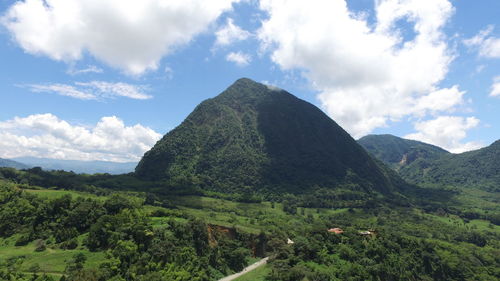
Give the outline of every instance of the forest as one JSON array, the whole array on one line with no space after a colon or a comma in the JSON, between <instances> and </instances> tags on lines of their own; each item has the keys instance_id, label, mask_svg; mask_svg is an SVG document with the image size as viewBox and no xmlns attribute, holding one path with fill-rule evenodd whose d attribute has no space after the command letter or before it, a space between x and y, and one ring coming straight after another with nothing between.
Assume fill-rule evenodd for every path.
<instances>
[{"instance_id":1,"label":"forest","mask_svg":"<svg viewBox=\"0 0 500 281\"><path fill-rule=\"evenodd\" d=\"M0 280L216 280L238 271L262 257L270 257L268 264L256 273L253 280L496 280L500 277L500 226L478 215L499 215L498 204L477 196L472 203L465 201L463 191L428 190L431 197L423 204L410 198L403 204L394 204L393 199L376 199L342 191L326 193L322 190L307 195L289 194L248 198L242 194L230 196L213 192L204 192L195 188L181 192L177 189L164 189L160 192L145 191L130 184L120 188L125 176L95 175L81 175L60 171L48 172L36 168L22 171L3 167L0 172ZM342 228L343 234L327 232L332 227ZM153 182L146 182L138 186L153 186ZM472 209L468 204L484 207ZM327 206L320 202L336 202ZM471 215L468 211L474 211L477 217ZM446 195L442 203L438 200Z\"/></svg>"}]
</instances>

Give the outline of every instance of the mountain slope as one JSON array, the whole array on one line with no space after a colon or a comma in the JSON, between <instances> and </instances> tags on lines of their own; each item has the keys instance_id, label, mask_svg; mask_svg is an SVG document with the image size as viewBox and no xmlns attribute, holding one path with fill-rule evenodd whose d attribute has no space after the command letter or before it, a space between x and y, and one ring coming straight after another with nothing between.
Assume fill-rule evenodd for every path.
<instances>
[{"instance_id":1,"label":"mountain slope","mask_svg":"<svg viewBox=\"0 0 500 281\"><path fill-rule=\"evenodd\" d=\"M453 154L436 146L416 141L405 139L390 135L370 135L357 140L361 145L377 158L394 168L402 178L411 183L418 184L444 185L478 187L485 188L489 190L500 190L500 140L487 147L474 151L467 152L459 154Z\"/></svg>"},{"instance_id":2,"label":"mountain slope","mask_svg":"<svg viewBox=\"0 0 500 281\"><path fill-rule=\"evenodd\" d=\"M14 158L14 160L27 164L33 167L35 166L43 168L45 170L59 170L72 171L76 173L83 173L92 174L99 173L120 174L133 172L137 162L128 162L124 163L104 161L91 161L69 160L51 159L47 158L25 157Z\"/></svg>"},{"instance_id":3,"label":"mountain slope","mask_svg":"<svg viewBox=\"0 0 500 281\"><path fill-rule=\"evenodd\" d=\"M240 79L218 96L203 102L176 128L164 136L151 150L146 153L136 168L136 174L142 178L156 180L165 180L174 185L184 185L193 184L218 191L235 191L265 189L278 191L303 192L314 186L329 187L352 184L352 188L368 191L388 192L400 184L400 180L378 164L368 154L351 136L315 106L297 98L286 91L274 89L248 79Z\"/></svg>"},{"instance_id":4,"label":"mountain slope","mask_svg":"<svg viewBox=\"0 0 500 281\"><path fill-rule=\"evenodd\" d=\"M31 167L23 163L18 162L13 160L0 158L0 167L7 167L19 169L26 169Z\"/></svg>"},{"instance_id":5,"label":"mountain slope","mask_svg":"<svg viewBox=\"0 0 500 281\"><path fill-rule=\"evenodd\" d=\"M419 161L414 162L411 166L405 167L400 170L400 175L404 178L411 182L416 183L465 186L485 188L491 190L500 191L500 140L498 140L491 145L478 150L457 154L447 154L435 160Z\"/></svg>"},{"instance_id":6,"label":"mountain slope","mask_svg":"<svg viewBox=\"0 0 500 281\"><path fill-rule=\"evenodd\" d=\"M413 162L420 159L431 160L435 160L444 155L450 154L449 152L439 147L429 144L413 140L404 139L391 135L387 134L385 135L368 135L358 140L358 143L377 158L392 167L398 169L403 166L409 165Z\"/></svg>"}]
</instances>

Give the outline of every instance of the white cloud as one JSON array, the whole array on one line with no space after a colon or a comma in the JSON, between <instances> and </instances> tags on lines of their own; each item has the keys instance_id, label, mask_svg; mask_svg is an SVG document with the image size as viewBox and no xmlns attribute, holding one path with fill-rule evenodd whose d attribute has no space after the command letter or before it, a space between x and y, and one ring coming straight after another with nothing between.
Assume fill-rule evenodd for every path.
<instances>
[{"instance_id":1,"label":"white cloud","mask_svg":"<svg viewBox=\"0 0 500 281\"><path fill-rule=\"evenodd\" d=\"M456 105L463 103L463 96L465 93L465 91L460 91L457 85L453 86L454 87L440 89L423 96L416 101L415 107L412 111L418 115L423 116L427 113L435 113L443 111L453 111Z\"/></svg>"},{"instance_id":2,"label":"white cloud","mask_svg":"<svg viewBox=\"0 0 500 281\"><path fill-rule=\"evenodd\" d=\"M238 65L239 66L245 66L249 64L251 60L251 56L247 54L240 52L231 52L226 56L226 60L234 63Z\"/></svg>"},{"instance_id":3,"label":"white cloud","mask_svg":"<svg viewBox=\"0 0 500 281\"><path fill-rule=\"evenodd\" d=\"M48 56L55 60L72 61L81 59L82 55L86 52L110 65L121 69L133 75L139 75L148 70L156 70L162 57L172 52L174 48L187 43L195 36L202 32L224 12L232 8L232 3L239 0L214 0L210 1L198 0L92 0L26 0L15 2L1 19L2 23L11 33L15 41L28 53Z\"/></svg>"},{"instance_id":4,"label":"white cloud","mask_svg":"<svg viewBox=\"0 0 500 281\"><path fill-rule=\"evenodd\" d=\"M119 162L136 161L142 157L143 153L152 147L161 135L149 128L138 124L131 126L125 126L123 121L114 116L101 118L98 123L90 128L78 125L73 125L49 113L33 115L22 118L18 117L0 123L0 157L5 158L28 156L62 159L115 161Z\"/></svg>"},{"instance_id":5,"label":"white cloud","mask_svg":"<svg viewBox=\"0 0 500 281\"><path fill-rule=\"evenodd\" d=\"M494 29L494 27L490 25L486 29L482 30L475 36L471 38L464 40L464 44L470 47L474 47L478 48L480 56L490 58L500 58L500 38L495 38L497 37L490 36Z\"/></svg>"},{"instance_id":6,"label":"white cloud","mask_svg":"<svg viewBox=\"0 0 500 281\"><path fill-rule=\"evenodd\" d=\"M238 26L233 23L233 19L228 18L225 26L215 32L216 37L215 46L227 46L239 41L245 40L252 34L247 31L242 29Z\"/></svg>"},{"instance_id":7,"label":"white cloud","mask_svg":"<svg viewBox=\"0 0 500 281\"><path fill-rule=\"evenodd\" d=\"M498 76L494 78L494 81L491 87L491 89L490 96L495 97L500 97L500 76Z\"/></svg>"},{"instance_id":8,"label":"white cloud","mask_svg":"<svg viewBox=\"0 0 500 281\"><path fill-rule=\"evenodd\" d=\"M281 91L283 90L270 82L266 80L264 80L260 82L265 85L269 90L274 91Z\"/></svg>"},{"instance_id":9,"label":"white cloud","mask_svg":"<svg viewBox=\"0 0 500 281\"><path fill-rule=\"evenodd\" d=\"M261 9L268 13L268 19L264 20L258 34L263 50L271 52L271 59L284 70L300 69L311 83L313 87L319 91L319 99L326 112L357 138L379 127L387 126L388 121L398 121L407 116L422 116L429 113L435 114L439 111L451 111L458 105L463 104L463 92L456 86L449 88L440 88L439 84L445 77L454 55L448 46L442 28L454 11L453 7L448 0L385 0L375 1L375 23L369 23L365 14L356 14L349 10L344 0L313 0L309 1L261 0ZM406 21L412 28L412 33L401 29L400 21ZM414 33L414 36L402 35Z\"/></svg>"},{"instance_id":10,"label":"white cloud","mask_svg":"<svg viewBox=\"0 0 500 281\"><path fill-rule=\"evenodd\" d=\"M37 84L29 85L31 91L36 92L48 92L57 93L57 94L83 100L94 100L98 98L94 94L82 91L78 89L73 86L65 84L59 84L55 83L57 84L53 84L45 85Z\"/></svg>"},{"instance_id":11,"label":"white cloud","mask_svg":"<svg viewBox=\"0 0 500 281\"><path fill-rule=\"evenodd\" d=\"M81 69L76 69L73 67L72 67L69 69L68 69L67 73L71 75L85 74L88 73L103 73L103 69L100 68L94 65L90 65L85 68Z\"/></svg>"},{"instance_id":12,"label":"white cloud","mask_svg":"<svg viewBox=\"0 0 500 281\"><path fill-rule=\"evenodd\" d=\"M415 123L414 128L418 132L404 136L405 138L417 140L436 145L444 148L454 153L459 153L480 148L485 145L478 142L462 142L467 134L467 130L477 127L480 122L480 120L474 117L468 117L468 118L453 116L440 116L437 118L432 120Z\"/></svg>"},{"instance_id":13,"label":"white cloud","mask_svg":"<svg viewBox=\"0 0 500 281\"><path fill-rule=\"evenodd\" d=\"M153 97L144 93L143 94L144 86L138 86L120 82L118 83L113 83L101 81L91 81L93 82L83 83L79 82L75 83L76 85L96 89L97 95L105 97L116 97L114 96L123 97L127 97L127 98L143 100L152 98Z\"/></svg>"},{"instance_id":14,"label":"white cloud","mask_svg":"<svg viewBox=\"0 0 500 281\"><path fill-rule=\"evenodd\" d=\"M33 92L45 92L58 94L84 100L101 100L106 98L125 97L127 98L143 100L152 98L152 96L144 93L147 87L138 85L133 85L121 82L113 83L102 81L92 81L90 82L75 82L74 85L62 84L49 84L45 85L41 84L36 84L28 85Z\"/></svg>"}]
</instances>

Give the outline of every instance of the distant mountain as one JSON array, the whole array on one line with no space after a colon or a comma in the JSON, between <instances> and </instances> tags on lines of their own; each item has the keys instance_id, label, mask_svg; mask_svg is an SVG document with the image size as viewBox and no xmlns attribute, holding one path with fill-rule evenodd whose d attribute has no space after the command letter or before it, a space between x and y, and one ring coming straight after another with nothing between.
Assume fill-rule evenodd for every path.
<instances>
[{"instance_id":1,"label":"distant mountain","mask_svg":"<svg viewBox=\"0 0 500 281\"><path fill-rule=\"evenodd\" d=\"M51 159L47 158L23 157L18 158L13 158L13 160L21 162L33 167L37 166L47 170L59 170L72 171L76 173L84 173L91 174L98 173L121 174L133 172L137 162L128 162L124 163L103 161L90 161L68 160Z\"/></svg>"},{"instance_id":2,"label":"distant mountain","mask_svg":"<svg viewBox=\"0 0 500 281\"><path fill-rule=\"evenodd\" d=\"M411 182L418 183L478 187L496 191L500 191L500 140L498 140L491 145L478 150L466 152L459 154L447 154L435 160L422 160L414 162L412 165L402 168L399 172L402 177Z\"/></svg>"},{"instance_id":3,"label":"distant mountain","mask_svg":"<svg viewBox=\"0 0 500 281\"><path fill-rule=\"evenodd\" d=\"M394 136L392 135L386 134L384 135L368 135L358 140L358 143L363 146L366 150L379 159L393 168L398 169L404 166L408 166L415 161L420 159L429 160L435 160L445 155L451 154L449 152L439 147L418 141L405 139Z\"/></svg>"},{"instance_id":4,"label":"distant mountain","mask_svg":"<svg viewBox=\"0 0 500 281\"><path fill-rule=\"evenodd\" d=\"M0 158L0 167L7 167L19 169L26 169L31 167L23 163L18 162L13 160Z\"/></svg>"},{"instance_id":5,"label":"distant mountain","mask_svg":"<svg viewBox=\"0 0 500 281\"><path fill-rule=\"evenodd\" d=\"M317 107L294 96L286 91L274 88L244 78L239 80L219 95L203 102L177 127L164 136L150 151L146 152L136 169L136 173L140 178L167 181L174 185L185 185L194 184L205 188L223 192L256 190L260 189L300 193L314 187L332 187L346 186L367 191L389 192L402 182L399 177L373 159L352 137Z\"/></svg>"},{"instance_id":6,"label":"distant mountain","mask_svg":"<svg viewBox=\"0 0 500 281\"><path fill-rule=\"evenodd\" d=\"M444 185L477 187L500 191L500 140L487 147L478 150L457 154L452 154L441 148L428 144L416 141L401 138L390 135L370 135L357 140L361 145L380 160L388 164L396 170L402 178L411 183L418 184Z\"/></svg>"}]
</instances>

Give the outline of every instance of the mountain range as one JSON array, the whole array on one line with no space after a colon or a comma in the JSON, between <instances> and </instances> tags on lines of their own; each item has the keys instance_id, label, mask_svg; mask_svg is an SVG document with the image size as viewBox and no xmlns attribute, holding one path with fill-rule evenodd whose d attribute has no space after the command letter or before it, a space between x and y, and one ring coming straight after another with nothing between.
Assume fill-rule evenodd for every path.
<instances>
[{"instance_id":1,"label":"mountain range","mask_svg":"<svg viewBox=\"0 0 500 281\"><path fill-rule=\"evenodd\" d=\"M46 170L59 170L72 171L76 173L80 173L93 174L97 173L120 174L133 172L136 162L127 162L123 163L104 161L92 161L70 160L51 159L47 158L25 157L18 157L11 160L21 164L22 165L19 169L24 169L34 167L40 167Z\"/></svg>"},{"instance_id":2,"label":"mountain range","mask_svg":"<svg viewBox=\"0 0 500 281\"><path fill-rule=\"evenodd\" d=\"M478 187L494 191L500 191L500 139L489 146L476 150L457 154L453 154L435 146L417 141L409 140L389 135L371 135L361 138L358 142L369 152L397 170L400 176L410 183L440 186L455 186Z\"/></svg>"},{"instance_id":3,"label":"mountain range","mask_svg":"<svg viewBox=\"0 0 500 281\"><path fill-rule=\"evenodd\" d=\"M6 167L20 169L25 169L30 168L30 166L23 163L18 162L10 159L6 159L0 158L0 167Z\"/></svg>"}]
</instances>

